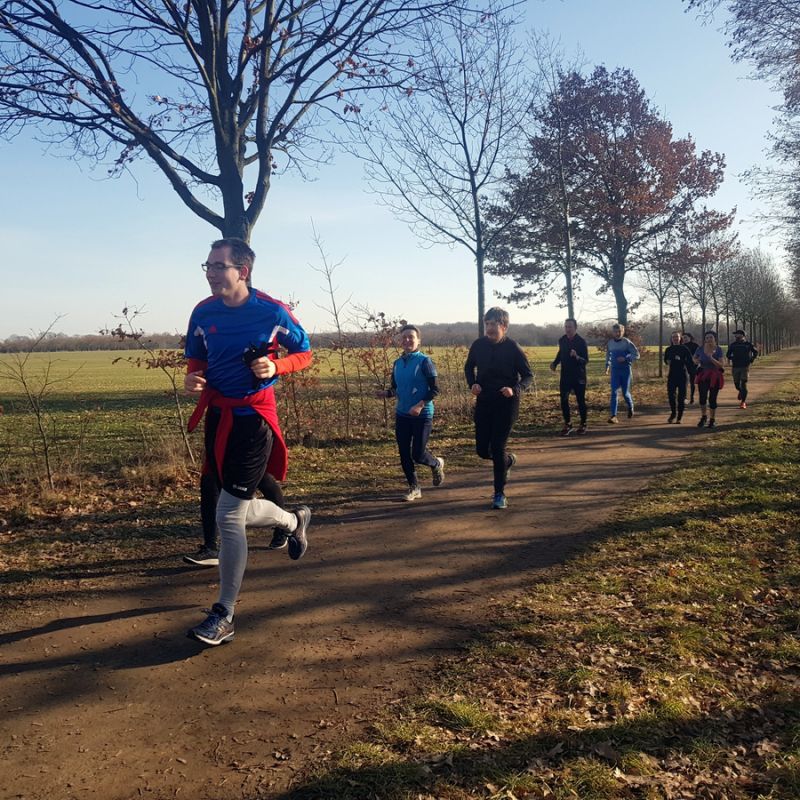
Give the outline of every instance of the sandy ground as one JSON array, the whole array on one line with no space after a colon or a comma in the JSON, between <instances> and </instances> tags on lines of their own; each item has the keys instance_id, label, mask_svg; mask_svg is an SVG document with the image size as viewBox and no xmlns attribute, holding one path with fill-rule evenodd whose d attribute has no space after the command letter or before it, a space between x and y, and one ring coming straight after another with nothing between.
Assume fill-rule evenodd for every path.
<instances>
[{"instance_id":1,"label":"sandy ground","mask_svg":"<svg viewBox=\"0 0 800 800\"><path fill-rule=\"evenodd\" d=\"M216 572L163 561L120 574L95 574L85 601L44 599L10 629L0 630L0 797L39 800L158 798L186 797L204 800L274 798L293 786L297 771L368 724L380 707L409 691L434 658L452 652L477 629L488 624L485 599L511 597L540 572L565 561L594 528L622 506L634 505L639 488L715 433L696 429L697 406L690 406L683 425L666 425L665 409L650 410L615 426L594 418L587 437L512 440L519 459L508 488L509 509L492 512L490 466L476 459L475 468L449 477L441 488L424 488L422 500L408 505L393 497L367 498L313 519L308 553L301 562L290 562L286 551L267 551L262 536L252 531L250 560L238 611L235 642L205 649L183 635L216 597ZM757 367L751 377L751 401L796 369L800 356L793 352L781 365ZM745 424L748 412L738 410L732 383L723 390L718 417L722 427Z\"/></svg>"}]
</instances>

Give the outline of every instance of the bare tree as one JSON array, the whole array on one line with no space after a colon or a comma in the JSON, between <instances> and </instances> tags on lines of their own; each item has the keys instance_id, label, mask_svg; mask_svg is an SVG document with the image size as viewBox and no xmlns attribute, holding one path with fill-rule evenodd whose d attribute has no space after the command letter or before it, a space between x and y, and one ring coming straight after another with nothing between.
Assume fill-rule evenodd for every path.
<instances>
[{"instance_id":1,"label":"bare tree","mask_svg":"<svg viewBox=\"0 0 800 800\"><path fill-rule=\"evenodd\" d=\"M725 273L739 249L737 235L731 231L734 216L734 212L727 214L703 208L702 212L693 215L684 225L681 232L683 243L678 255L686 265L682 278L682 285L695 302L700 310L702 331L707 330L707 319L709 307L715 310L715 330L718 326L719 318L718 287L725 278Z\"/></svg>"},{"instance_id":2,"label":"bare tree","mask_svg":"<svg viewBox=\"0 0 800 800\"><path fill-rule=\"evenodd\" d=\"M689 11L698 11L706 23L718 21L728 40L733 61L751 63L754 76L766 81L783 96L770 137L771 142L770 161L746 171L745 177L757 196L767 202L767 211L759 220L784 238L795 297L800 298L800 186L797 176L800 165L800 29L800 3L795 0L683 0ZM725 15L716 17L714 11L724 9Z\"/></svg>"},{"instance_id":3,"label":"bare tree","mask_svg":"<svg viewBox=\"0 0 800 800\"><path fill-rule=\"evenodd\" d=\"M47 329L34 336L24 351L12 354L6 361L0 362L0 376L20 389L24 397L27 408L34 420L36 431L36 443L40 444L47 483L51 491L55 489L55 466L53 456L53 446L55 435L54 424L47 407L47 400L57 386L66 382L76 375L81 366L66 375L59 377L53 375L54 360L50 359L44 362L39 372L34 371L31 359L40 344L46 340L55 326L62 317L58 315Z\"/></svg>"},{"instance_id":4,"label":"bare tree","mask_svg":"<svg viewBox=\"0 0 800 800\"><path fill-rule=\"evenodd\" d=\"M0 0L0 133L10 138L31 124L45 141L67 146L77 156L111 163L109 174L124 172L137 157L146 156L161 170L180 199L195 214L227 236L248 238L265 205L273 173L280 168L299 167L327 155L324 128L332 119L358 115L364 93L407 84L415 72L415 25L448 9L456 0L158 0L105 0L96 3L79 0Z\"/></svg>"},{"instance_id":5,"label":"bare tree","mask_svg":"<svg viewBox=\"0 0 800 800\"><path fill-rule=\"evenodd\" d=\"M660 239L654 237L651 248L651 254L647 267L640 271L641 286L652 295L658 305L658 376L663 377L664 322L665 314L665 306L669 298L673 296L679 280L679 265L681 261L675 240L674 231L670 231Z\"/></svg>"},{"instance_id":6,"label":"bare tree","mask_svg":"<svg viewBox=\"0 0 800 800\"><path fill-rule=\"evenodd\" d=\"M348 370L348 347L347 336L344 330L342 316L343 312L350 303L350 296L342 303L337 296L338 288L334 283L335 273L343 262L332 263L325 250L323 241L312 221L313 237L314 243L319 253L321 264L317 266L311 265L312 269L324 278L324 290L327 294L329 299L329 306L318 306L326 311L333 322L337 338L332 343L332 350L338 354L340 365L342 383L345 397L344 408L345 437L349 439L351 435L351 394Z\"/></svg>"},{"instance_id":7,"label":"bare tree","mask_svg":"<svg viewBox=\"0 0 800 800\"><path fill-rule=\"evenodd\" d=\"M516 21L496 7L484 12L462 7L425 23L421 68L414 87L402 101L386 107L383 119L363 130L361 155L365 160L368 179L385 203L402 219L409 223L424 241L462 246L472 254L476 271L478 326L480 336L485 305L484 261L493 234L488 234L483 204L497 188L507 165L518 156L525 114L530 102L520 54L513 37Z\"/></svg>"},{"instance_id":8,"label":"bare tree","mask_svg":"<svg viewBox=\"0 0 800 800\"><path fill-rule=\"evenodd\" d=\"M164 348L145 336L144 330L137 327L138 318L144 314L144 309L125 306L117 317L119 321L115 329L102 329L100 335L108 336L117 341L131 344L142 353L136 356L130 355L116 357L111 363L124 362L138 368L157 369L165 376L170 385L170 395L174 405L176 426L182 440L185 452L194 467L196 461L184 420L181 399L184 392L183 378L186 371L186 360L183 354L182 339L179 348Z\"/></svg>"}]
</instances>

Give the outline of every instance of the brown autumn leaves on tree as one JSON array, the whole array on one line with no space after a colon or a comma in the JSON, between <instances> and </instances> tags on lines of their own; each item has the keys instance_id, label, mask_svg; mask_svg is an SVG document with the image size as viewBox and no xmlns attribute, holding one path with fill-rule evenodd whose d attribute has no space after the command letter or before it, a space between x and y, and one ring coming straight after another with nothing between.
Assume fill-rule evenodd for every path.
<instances>
[{"instance_id":1,"label":"brown autumn leaves on tree","mask_svg":"<svg viewBox=\"0 0 800 800\"><path fill-rule=\"evenodd\" d=\"M707 23L718 24L727 36L733 61L749 63L753 68L753 76L766 81L783 95L783 102L776 110L778 114L774 128L770 135L772 164L749 170L747 177L759 197L768 201L772 208L765 221L783 236L795 299L800 299L800 183L797 178L800 165L800 129L797 122L800 117L800 2L796 0L683 0L688 12L697 14Z\"/></svg>"},{"instance_id":2,"label":"brown autumn leaves on tree","mask_svg":"<svg viewBox=\"0 0 800 800\"><path fill-rule=\"evenodd\" d=\"M671 125L654 110L635 77L626 69L611 71L599 65L588 77L575 70L563 72L533 111L535 133L529 138L527 171L508 174L501 202L491 210L490 217L502 219L509 205L522 206L525 212L495 240L489 271L515 280L514 301L538 301L561 276L568 278L566 304L572 308L571 281L583 271L600 278L602 289L613 292L618 320L626 324L630 305L625 292L625 279L635 270L648 268L653 241L680 226L696 212L696 202L713 195L723 179L724 156L706 150L698 155L692 138L674 138ZM565 270L565 255L570 252L569 270Z\"/></svg>"},{"instance_id":3,"label":"brown autumn leaves on tree","mask_svg":"<svg viewBox=\"0 0 800 800\"><path fill-rule=\"evenodd\" d=\"M335 120L359 113L365 96L407 83L415 76L415 30L421 22L450 8L455 0L270 0L190 0L186 1L109 0L98 5L71 0L1 0L0 5L0 135L12 137L31 124L41 138L81 157L111 164L110 174L125 171L136 158L147 157L159 168L187 208L225 235L248 239L265 205L275 169L297 168L327 157L330 141L327 129Z\"/></svg>"}]
</instances>

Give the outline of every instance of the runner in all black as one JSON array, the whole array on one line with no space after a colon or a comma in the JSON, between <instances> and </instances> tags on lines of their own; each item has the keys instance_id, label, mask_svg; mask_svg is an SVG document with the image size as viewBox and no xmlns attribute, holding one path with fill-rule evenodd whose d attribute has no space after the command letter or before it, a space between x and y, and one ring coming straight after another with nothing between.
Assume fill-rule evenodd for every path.
<instances>
[{"instance_id":1,"label":"runner in all black","mask_svg":"<svg viewBox=\"0 0 800 800\"><path fill-rule=\"evenodd\" d=\"M565 335L558 340L558 351L554 360L549 367L554 371L561 364L560 382L559 386L561 410L564 421L564 425L561 431L561 436L569 436L574 430L571 421L569 397L571 392L575 394L580 418L580 424L577 431L579 435L585 434L587 429L587 410L585 396L587 380L586 373L589 356L587 344L583 338L577 334L577 321L573 318L568 318L564 323Z\"/></svg>"},{"instance_id":2,"label":"runner in all black","mask_svg":"<svg viewBox=\"0 0 800 800\"><path fill-rule=\"evenodd\" d=\"M749 368L758 355L758 351L746 338L745 332L741 329L734 331L735 341L728 346L726 358L732 366L732 375L735 386L738 391L738 398L740 402L740 408L747 409L747 404Z\"/></svg>"},{"instance_id":3,"label":"runner in all black","mask_svg":"<svg viewBox=\"0 0 800 800\"><path fill-rule=\"evenodd\" d=\"M302 505L292 514L267 499L252 499L266 470L281 481L286 473L287 451L279 428L273 387L278 375L303 369L312 361L307 335L287 306L248 286L255 255L243 240L228 238L213 242L207 262L202 265L213 295L196 306L189 321L185 351L189 370L184 382L186 390L201 395L188 426L191 431L206 413L205 446L208 469L217 475L221 488L215 520L220 533L219 569L220 575L219 596L204 621L187 633L192 637L211 646L220 644L234 637L233 616L247 561L246 526L283 528L287 533L290 558L299 559L306 551L310 510ZM285 359L273 360L279 344L289 352Z\"/></svg>"},{"instance_id":4,"label":"runner in all black","mask_svg":"<svg viewBox=\"0 0 800 800\"><path fill-rule=\"evenodd\" d=\"M492 509L507 509L507 500L504 492L509 473L516 462L514 454L506 452L507 440L518 415L520 395L530 386L533 376L526 356L517 343L506 336L509 322L508 312L496 307L488 310L484 315L485 335L472 343L464 368L467 384L476 399L474 417L477 454L483 459L493 460L494 492Z\"/></svg>"},{"instance_id":5,"label":"runner in all black","mask_svg":"<svg viewBox=\"0 0 800 800\"><path fill-rule=\"evenodd\" d=\"M671 412L667 423L681 422L685 407L687 379L694 371L694 365L691 352L682 342L681 333L676 331L671 334L671 344L666 348L663 358L664 362L669 367L667 379L667 391Z\"/></svg>"},{"instance_id":6,"label":"runner in all black","mask_svg":"<svg viewBox=\"0 0 800 800\"><path fill-rule=\"evenodd\" d=\"M695 342L692 334L688 332L684 332L682 336L684 345L688 348L692 357L692 368L689 372L689 382L690 392L689 403L694 405L695 399L695 378L697 367L696 363L694 361L694 357L699 346L698 342Z\"/></svg>"}]
</instances>

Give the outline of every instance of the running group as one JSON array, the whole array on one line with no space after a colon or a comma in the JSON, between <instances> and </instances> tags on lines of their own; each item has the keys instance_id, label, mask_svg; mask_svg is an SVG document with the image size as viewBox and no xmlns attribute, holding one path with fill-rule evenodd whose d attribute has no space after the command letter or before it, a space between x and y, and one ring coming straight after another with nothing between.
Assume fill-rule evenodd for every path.
<instances>
[{"instance_id":1,"label":"running group","mask_svg":"<svg viewBox=\"0 0 800 800\"><path fill-rule=\"evenodd\" d=\"M271 549L287 548L290 559L298 560L306 553L311 510L303 505L287 510L279 484L286 476L288 453L279 424L274 388L280 376L304 369L312 362L309 338L289 307L251 286L255 254L245 241L228 237L214 242L202 266L211 294L193 309L187 331L185 389L199 398L189 424L190 431L204 419L205 462L199 488L203 543L196 553L183 557L189 564L219 568L219 592L204 621L188 630L188 636L208 645L218 645L234 638L234 612L247 564L247 526L272 529ZM519 411L520 399L534 381L529 362L521 347L508 336L509 314L496 306L484 315L484 334L471 344L464 367L464 380L474 400L474 429L476 454L492 464L492 510L507 509L506 485L517 458L506 447ZM401 466L407 485L402 498L411 502L423 496L416 468L428 467L434 487L445 482L445 462L427 449L433 423L434 400L439 393L437 370L431 357L421 351L421 332L415 325L405 325L400 332L401 354L393 364L389 387L375 393L379 398L395 398L395 432ZM714 427L718 393L724 384L724 359L715 332L706 332L702 346L694 343L690 334L674 333L663 358L669 366L667 387L671 411L668 423L682 422L688 383L691 403L697 386L701 416L698 426ZM551 369L560 369L560 395L565 437L573 432L569 396L575 394L579 415L578 436L587 433L586 372L590 353L574 319L567 319ZM614 324L606 355L606 372L610 377L609 423L618 423L618 397L621 393L630 419L635 414L631 389L632 365L640 356L621 324ZM742 408L746 408L748 368L758 353L740 329L727 352Z\"/></svg>"}]
</instances>

